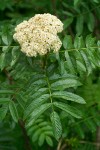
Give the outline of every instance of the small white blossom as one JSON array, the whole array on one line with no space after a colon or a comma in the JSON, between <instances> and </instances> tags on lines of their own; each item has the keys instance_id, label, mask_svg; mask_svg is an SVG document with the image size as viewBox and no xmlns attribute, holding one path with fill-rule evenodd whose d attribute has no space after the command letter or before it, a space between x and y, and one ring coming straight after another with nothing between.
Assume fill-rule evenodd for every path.
<instances>
[{"instance_id":1,"label":"small white blossom","mask_svg":"<svg viewBox=\"0 0 100 150\"><path fill-rule=\"evenodd\" d=\"M44 55L51 50L54 50L52 51L57 52L60 48L62 44L58 36L57 37L57 33L61 32L63 29L63 24L57 17L50 14L38 14L36 15L27 21L24 21L18 25L17 26L15 29L15 34L13 36L14 39L19 42L19 43L21 47L21 51L25 53L26 53L26 55L30 57L35 56L37 56L37 54Z\"/></svg>"}]
</instances>

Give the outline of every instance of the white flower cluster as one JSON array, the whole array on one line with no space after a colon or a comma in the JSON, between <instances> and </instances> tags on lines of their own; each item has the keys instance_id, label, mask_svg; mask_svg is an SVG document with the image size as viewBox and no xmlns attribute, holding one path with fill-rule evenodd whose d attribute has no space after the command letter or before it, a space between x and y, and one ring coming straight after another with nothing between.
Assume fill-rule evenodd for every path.
<instances>
[{"instance_id":1,"label":"white flower cluster","mask_svg":"<svg viewBox=\"0 0 100 150\"><path fill-rule=\"evenodd\" d=\"M26 53L26 55L30 57L35 56L37 56L37 54L44 55L49 51L52 50L55 52L57 52L60 48L62 44L58 36L57 37L57 33L61 32L63 29L63 24L57 17L47 13L48 14L38 14L33 17L27 21L24 21L18 25L17 26L15 29L15 34L13 36L14 39L19 42L19 43L21 47L21 51L25 53Z\"/></svg>"}]
</instances>

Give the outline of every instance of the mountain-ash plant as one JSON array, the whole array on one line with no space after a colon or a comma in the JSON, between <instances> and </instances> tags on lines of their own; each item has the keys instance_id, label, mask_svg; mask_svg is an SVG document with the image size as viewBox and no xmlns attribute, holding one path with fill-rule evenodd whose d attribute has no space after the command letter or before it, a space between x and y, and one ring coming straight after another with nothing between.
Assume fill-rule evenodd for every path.
<instances>
[{"instance_id":1,"label":"mountain-ash plant","mask_svg":"<svg viewBox=\"0 0 100 150\"><path fill-rule=\"evenodd\" d=\"M36 14L33 18L27 19L20 23L17 23L17 26L9 25L2 27L2 32L0 32L1 38L0 65L1 71L6 77L0 83L0 118L1 122L5 122L6 124L10 124L14 130L18 130L19 138L23 135L19 135L20 131L19 126L20 126L24 136L24 140L26 144L26 150L33 150L31 149L39 150L38 144L42 148L47 150L48 144L50 150L53 148L57 148L57 150L62 150L66 147L70 149L70 147L75 150L78 146L81 150L79 138L84 139L84 132L88 133L87 127L85 130L84 125L89 127L91 131L95 131L97 125L100 125L99 117L96 113L98 108L96 104L95 109L88 109L91 105L86 98L84 99L81 95L85 96L82 92L82 86L84 90L87 83L87 79L92 73L95 69L100 67L100 41L96 41L98 40L90 34L85 37L78 34L74 36L67 34L62 30L65 29L66 22L64 25L56 16L46 13L44 14ZM13 149L21 149L18 144L17 148L12 145L12 139L10 144L9 141L7 146ZM94 117L96 116L95 120L91 120L92 112ZM9 129L12 128L7 125ZM67 7L64 3L62 4ZM77 28L78 32L80 30ZM5 146L4 150L7 148ZM84 128L83 132L82 130Z\"/></svg>"}]
</instances>

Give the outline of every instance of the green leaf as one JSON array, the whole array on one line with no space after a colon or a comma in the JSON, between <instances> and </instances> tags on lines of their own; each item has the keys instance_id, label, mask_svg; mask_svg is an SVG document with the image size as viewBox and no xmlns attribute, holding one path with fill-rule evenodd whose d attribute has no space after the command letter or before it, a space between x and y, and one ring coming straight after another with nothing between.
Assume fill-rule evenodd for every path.
<instances>
[{"instance_id":1,"label":"green leaf","mask_svg":"<svg viewBox=\"0 0 100 150\"><path fill-rule=\"evenodd\" d=\"M49 131L45 131L45 134L49 136L54 136L53 131L47 130Z\"/></svg>"},{"instance_id":2,"label":"green leaf","mask_svg":"<svg viewBox=\"0 0 100 150\"><path fill-rule=\"evenodd\" d=\"M80 52L85 63L88 75L92 72L92 67L91 63L89 59L84 51L80 51Z\"/></svg>"},{"instance_id":3,"label":"green leaf","mask_svg":"<svg viewBox=\"0 0 100 150\"><path fill-rule=\"evenodd\" d=\"M44 126L45 127L44 130L51 129L51 126L48 126L48 122L46 121L42 121L44 122L39 123L39 127L43 127Z\"/></svg>"},{"instance_id":4,"label":"green leaf","mask_svg":"<svg viewBox=\"0 0 100 150\"><path fill-rule=\"evenodd\" d=\"M27 115L28 117L30 113L35 109L45 102L47 101L47 99L51 96L48 94L44 94L38 98L34 100L33 98L33 100L30 104L25 110L24 115L24 119L27 118Z\"/></svg>"},{"instance_id":5,"label":"green leaf","mask_svg":"<svg viewBox=\"0 0 100 150\"><path fill-rule=\"evenodd\" d=\"M53 146L53 142L51 137L47 136L46 137L46 141L48 145Z\"/></svg>"},{"instance_id":6,"label":"green leaf","mask_svg":"<svg viewBox=\"0 0 100 150\"><path fill-rule=\"evenodd\" d=\"M49 80L54 81L60 79L61 79L62 76L58 74L54 74L50 76L49 79Z\"/></svg>"},{"instance_id":7,"label":"green leaf","mask_svg":"<svg viewBox=\"0 0 100 150\"><path fill-rule=\"evenodd\" d=\"M100 55L100 39L97 43L99 55Z\"/></svg>"},{"instance_id":8,"label":"green leaf","mask_svg":"<svg viewBox=\"0 0 100 150\"><path fill-rule=\"evenodd\" d=\"M84 41L82 36L78 37L79 36L76 36L74 41L74 45L75 49L79 50L84 47L85 47Z\"/></svg>"},{"instance_id":9,"label":"green leaf","mask_svg":"<svg viewBox=\"0 0 100 150\"><path fill-rule=\"evenodd\" d=\"M47 103L45 104L44 104L40 106L33 111L30 116L30 120L33 119L35 120L36 119L45 111L49 108L51 108L49 107L53 104L51 103Z\"/></svg>"},{"instance_id":10,"label":"green leaf","mask_svg":"<svg viewBox=\"0 0 100 150\"><path fill-rule=\"evenodd\" d=\"M24 111L25 106L25 102L24 98L21 94L17 94L16 99L19 104Z\"/></svg>"},{"instance_id":11,"label":"green leaf","mask_svg":"<svg viewBox=\"0 0 100 150\"><path fill-rule=\"evenodd\" d=\"M73 48L72 39L73 38L69 35L66 35L64 38L63 42L63 46L65 49L69 49Z\"/></svg>"},{"instance_id":12,"label":"green leaf","mask_svg":"<svg viewBox=\"0 0 100 150\"><path fill-rule=\"evenodd\" d=\"M14 46L12 49L12 57L11 66L13 66L15 64L19 57L20 53L19 49L18 51L19 47L20 46Z\"/></svg>"},{"instance_id":13,"label":"green leaf","mask_svg":"<svg viewBox=\"0 0 100 150\"><path fill-rule=\"evenodd\" d=\"M32 76L30 82L31 83L32 83L40 79L45 79L46 76L43 74L36 74Z\"/></svg>"},{"instance_id":14,"label":"green leaf","mask_svg":"<svg viewBox=\"0 0 100 150\"><path fill-rule=\"evenodd\" d=\"M76 87L82 85L78 80L69 78L67 79L62 79L55 82L51 84L51 88L54 90L63 90L67 88L74 87Z\"/></svg>"},{"instance_id":15,"label":"green leaf","mask_svg":"<svg viewBox=\"0 0 100 150\"><path fill-rule=\"evenodd\" d=\"M8 45L9 44L7 35L5 34L2 35L2 40L5 45Z\"/></svg>"},{"instance_id":16,"label":"green leaf","mask_svg":"<svg viewBox=\"0 0 100 150\"><path fill-rule=\"evenodd\" d=\"M81 0L74 0L74 6L78 5Z\"/></svg>"},{"instance_id":17,"label":"green leaf","mask_svg":"<svg viewBox=\"0 0 100 150\"><path fill-rule=\"evenodd\" d=\"M14 94L14 91L10 90L0 90L0 94Z\"/></svg>"},{"instance_id":18,"label":"green leaf","mask_svg":"<svg viewBox=\"0 0 100 150\"><path fill-rule=\"evenodd\" d=\"M27 57L27 60L31 67L33 68L33 62L31 57Z\"/></svg>"},{"instance_id":19,"label":"green leaf","mask_svg":"<svg viewBox=\"0 0 100 150\"><path fill-rule=\"evenodd\" d=\"M32 138L33 143L34 142L38 140L39 136L41 133L41 129L39 128L35 130L33 135Z\"/></svg>"},{"instance_id":20,"label":"green leaf","mask_svg":"<svg viewBox=\"0 0 100 150\"><path fill-rule=\"evenodd\" d=\"M67 18L66 21L65 19L63 23L64 25L64 29L68 28L69 26L73 21L73 17L71 17Z\"/></svg>"},{"instance_id":21,"label":"green leaf","mask_svg":"<svg viewBox=\"0 0 100 150\"><path fill-rule=\"evenodd\" d=\"M74 79L78 79L78 77L74 75L70 74L66 73L68 74L61 75L57 74L53 74L53 75L49 77L49 80L53 81L53 82L58 80L59 79L64 79L69 78Z\"/></svg>"},{"instance_id":22,"label":"green leaf","mask_svg":"<svg viewBox=\"0 0 100 150\"><path fill-rule=\"evenodd\" d=\"M43 111L45 111L49 108L51 108L49 107L53 104L51 103L48 103L44 104L40 106L35 109L34 110L31 114L30 116L30 120L29 118L28 123L26 123L26 128L30 127L41 114L45 112Z\"/></svg>"},{"instance_id":23,"label":"green leaf","mask_svg":"<svg viewBox=\"0 0 100 150\"><path fill-rule=\"evenodd\" d=\"M86 68L83 63L77 60L76 59L77 69L78 70L85 72L86 72Z\"/></svg>"},{"instance_id":24,"label":"green leaf","mask_svg":"<svg viewBox=\"0 0 100 150\"><path fill-rule=\"evenodd\" d=\"M62 127L59 115L54 111L52 112L50 118L51 116L51 120L53 128L54 135L57 141L58 140L59 140L62 134Z\"/></svg>"},{"instance_id":25,"label":"green leaf","mask_svg":"<svg viewBox=\"0 0 100 150\"><path fill-rule=\"evenodd\" d=\"M80 124L76 124L74 128L75 128L76 131L83 140L85 136L85 135L83 130Z\"/></svg>"},{"instance_id":26,"label":"green leaf","mask_svg":"<svg viewBox=\"0 0 100 150\"><path fill-rule=\"evenodd\" d=\"M86 50L87 54L92 66L92 68L95 68L95 66L99 66L100 64L99 65L98 61L100 58L98 58L98 57L95 52L96 52L95 49L91 48L87 48Z\"/></svg>"},{"instance_id":27,"label":"green leaf","mask_svg":"<svg viewBox=\"0 0 100 150\"><path fill-rule=\"evenodd\" d=\"M54 92L52 93L52 97L59 98L60 99L61 98L67 100L73 101L81 104L86 104L85 100L81 97L75 94L65 91L57 91L59 92Z\"/></svg>"},{"instance_id":28,"label":"green leaf","mask_svg":"<svg viewBox=\"0 0 100 150\"><path fill-rule=\"evenodd\" d=\"M0 55L0 67L1 71L4 69L5 65L5 55L7 54L3 53Z\"/></svg>"},{"instance_id":29,"label":"green leaf","mask_svg":"<svg viewBox=\"0 0 100 150\"><path fill-rule=\"evenodd\" d=\"M40 134L38 142L39 146L42 146L44 142L45 138L45 134L43 133L41 134Z\"/></svg>"},{"instance_id":30,"label":"green leaf","mask_svg":"<svg viewBox=\"0 0 100 150\"><path fill-rule=\"evenodd\" d=\"M96 38L93 38L91 34L89 35L87 35L86 40L86 47L89 48L90 48L95 45Z\"/></svg>"},{"instance_id":31,"label":"green leaf","mask_svg":"<svg viewBox=\"0 0 100 150\"><path fill-rule=\"evenodd\" d=\"M88 20L87 25L90 32L93 32L94 27L95 23L95 19L93 14L91 13L89 13L88 16Z\"/></svg>"},{"instance_id":32,"label":"green leaf","mask_svg":"<svg viewBox=\"0 0 100 150\"><path fill-rule=\"evenodd\" d=\"M27 131L28 135L29 136L37 130L38 128L37 124L29 128L28 129Z\"/></svg>"},{"instance_id":33,"label":"green leaf","mask_svg":"<svg viewBox=\"0 0 100 150\"><path fill-rule=\"evenodd\" d=\"M96 123L97 126L100 126L100 118L99 117L95 117L93 118L95 123Z\"/></svg>"},{"instance_id":34,"label":"green leaf","mask_svg":"<svg viewBox=\"0 0 100 150\"><path fill-rule=\"evenodd\" d=\"M81 35L83 31L83 27L84 19L84 15L79 15L77 18L76 27L76 31L78 35Z\"/></svg>"},{"instance_id":35,"label":"green leaf","mask_svg":"<svg viewBox=\"0 0 100 150\"><path fill-rule=\"evenodd\" d=\"M42 131L44 132L48 131L52 132L52 127L47 124L47 121L46 123L43 127L42 124L43 123L39 124L39 127L42 127Z\"/></svg>"},{"instance_id":36,"label":"green leaf","mask_svg":"<svg viewBox=\"0 0 100 150\"><path fill-rule=\"evenodd\" d=\"M97 128L96 129L96 125L93 120L94 119L88 118L85 122L86 126L91 130L89 131L95 132Z\"/></svg>"},{"instance_id":37,"label":"green leaf","mask_svg":"<svg viewBox=\"0 0 100 150\"><path fill-rule=\"evenodd\" d=\"M65 61L61 60L60 61L60 65L59 69L61 73L62 76L64 74L66 70L65 69Z\"/></svg>"},{"instance_id":38,"label":"green leaf","mask_svg":"<svg viewBox=\"0 0 100 150\"><path fill-rule=\"evenodd\" d=\"M58 62L60 65L60 57L59 53L56 53L55 55Z\"/></svg>"},{"instance_id":39,"label":"green leaf","mask_svg":"<svg viewBox=\"0 0 100 150\"><path fill-rule=\"evenodd\" d=\"M4 28L2 30L2 37L1 37L4 44L6 45L10 45L12 41L12 35L10 31L9 32L9 27L8 26L4 26Z\"/></svg>"},{"instance_id":40,"label":"green leaf","mask_svg":"<svg viewBox=\"0 0 100 150\"><path fill-rule=\"evenodd\" d=\"M75 74L75 69L70 56L67 50L65 52L65 56L67 63L68 68L70 71L70 73Z\"/></svg>"},{"instance_id":41,"label":"green leaf","mask_svg":"<svg viewBox=\"0 0 100 150\"><path fill-rule=\"evenodd\" d=\"M8 46L3 46L2 49L3 52L6 53L9 51L10 47Z\"/></svg>"},{"instance_id":42,"label":"green leaf","mask_svg":"<svg viewBox=\"0 0 100 150\"><path fill-rule=\"evenodd\" d=\"M9 105L9 109L12 117L15 122L18 122L18 114L16 106L14 102L12 101L10 101Z\"/></svg>"},{"instance_id":43,"label":"green leaf","mask_svg":"<svg viewBox=\"0 0 100 150\"><path fill-rule=\"evenodd\" d=\"M47 93L48 93L48 88L42 88L38 89L34 94L32 94L31 98L34 99L38 98L43 95Z\"/></svg>"},{"instance_id":44,"label":"green leaf","mask_svg":"<svg viewBox=\"0 0 100 150\"><path fill-rule=\"evenodd\" d=\"M81 112L77 109L64 103L60 102L54 102L53 104L57 107L61 109L67 113L71 115L76 118L81 118Z\"/></svg>"},{"instance_id":45,"label":"green leaf","mask_svg":"<svg viewBox=\"0 0 100 150\"><path fill-rule=\"evenodd\" d=\"M93 2L98 3L100 2L97 0L93 0Z\"/></svg>"},{"instance_id":46,"label":"green leaf","mask_svg":"<svg viewBox=\"0 0 100 150\"><path fill-rule=\"evenodd\" d=\"M57 66L53 63L54 64L50 64L47 69L48 74L52 74L52 73L56 67Z\"/></svg>"},{"instance_id":47,"label":"green leaf","mask_svg":"<svg viewBox=\"0 0 100 150\"><path fill-rule=\"evenodd\" d=\"M32 83L32 85L46 85L47 84L45 80L44 79L40 79Z\"/></svg>"},{"instance_id":48,"label":"green leaf","mask_svg":"<svg viewBox=\"0 0 100 150\"><path fill-rule=\"evenodd\" d=\"M3 105L0 109L0 121L2 121L5 117L7 113L8 109L8 105Z\"/></svg>"},{"instance_id":49,"label":"green leaf","mask_svg":"<svg viewBox=\"0 0 100 150\"><path fill-rule=\"evenodd\" d=\"M62 14L67 15L67 16L72 18L73 17L75 16L71 13L72 12L62 10ZM63 23L65 22L64 20Z\"/></svg>"},{"instance_id":50,"label":"green leaf","mask_svg":"<svg viewBox=\"0 0 100 150\"><path fill-rule=\"evenodd\" d=\"M5 104L10 102L10 99L8 98L0 98L0 104Z\"/></svg>"}]
</instances>

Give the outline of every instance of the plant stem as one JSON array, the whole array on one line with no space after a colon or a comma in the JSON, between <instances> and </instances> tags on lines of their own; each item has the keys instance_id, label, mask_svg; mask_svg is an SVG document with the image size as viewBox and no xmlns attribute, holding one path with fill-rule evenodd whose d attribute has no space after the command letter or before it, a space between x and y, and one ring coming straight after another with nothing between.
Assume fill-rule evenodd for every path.
<instances>
[{"instance_id":1,"label":"plant stem","mask_svg":"<svg viewBox=\"0 0 100 150\"><path fill-rule=\"evenodd\" d=\"M96 143L96 149L99 150L100 150L100 126L97 127L96 136L96 141L97 145Z\"/></svg>"},{"instance_id":2,"label":"plant stem","mask_svg":"<svg viewBox=\"0 0 100 150\"><path fill-rule=\"evenodd\" d=\"M43 62L42 68L45 72L46 77L46 81L47 83L50 96L50 101L52 104L52 110L54 113L53 103L51 89L51 85L50 85L48 76L47 71L47 61L48 53L43 57L42 58L42 64Z\"/></svg>"},{"instance_id":3,"label":"plant stem","mask_svg":"<svg viewBox=\"0 0 100 150\"><path fill-rule=\"evenodd\" d=\"M61 138L58 143L57 150L60 150L61 149L62 139L63 138Z\"/></svg>"},{"instance_id":4,"label":"plant stem","mask_svg":"<svg viewBox=\"0 0 100 150\"><path fill-rule=\"evenodd\" d=\"M20 122L18 122L22 130L25 143L25 146L26 150L32 150L32 148L30 144L30 140L27 134L25 127L25 123L21 120L18 121Z\"/></svg>"},{"instance_id":5,"label":"plant stem","mask_svg":"<svg viewBox=\"0 0 100 150\"><path fill-rule=\"evenodd\" d=\"M18 121L20 127L21 127L24 139L25 143L25 146L26 150L32 150L32 148L30 144L30 140L27 134L27 132L25 128L25 123L21 120ZM5 68L4 71L8 79L10 85L11 85L15 82L13 82L13 78L9 75L9 73Z\"/></svg>"},{"instance_id":6,"label":"plant stem","mask_svg":"<svg viewBox=\"0 0 100 150\"><path fill-rule=\"evenodd\" d=\"M8 71L5 69L4 68L4 72L8 80L10 85L14 84L13 83L13 80L11 76L10 76Z\"/></svg>"}]
</instances>

